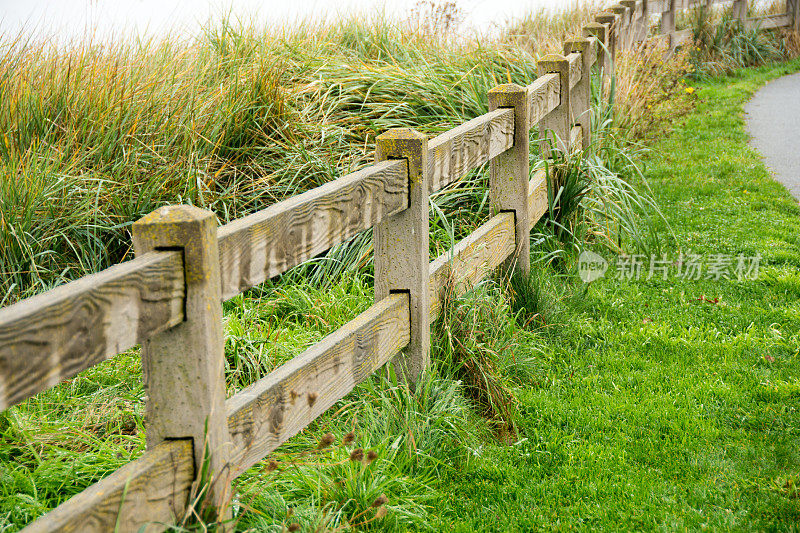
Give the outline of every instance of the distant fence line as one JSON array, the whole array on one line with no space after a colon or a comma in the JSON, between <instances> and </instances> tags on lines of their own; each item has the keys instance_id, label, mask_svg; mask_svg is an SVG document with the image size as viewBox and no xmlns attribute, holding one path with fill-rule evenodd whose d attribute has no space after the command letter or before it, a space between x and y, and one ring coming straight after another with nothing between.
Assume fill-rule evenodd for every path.
<instances>
[{"instance_id":1,"label":"distant fence line","mask_svg":"<svg viewBox=\"0 0 800 533\"><path fill-rule=\"evenodd\" d=\"M429 364L430 324L440 313L445 287L461 293L499 267L529 270L529 232L548 209L548 175L541 169L530 179L529 146L531 129L538 125L543 156L549 158L553 139L562 152L588 147L591 131L591 74L611 67L616 52L648 37L650 16L661 13L660 37L672 49L691 37L687 31L675 31L675 12L701 4L675 0L621 1L583 28L583 36L565 41L563 55L547 55L538 62L538 78L526 87L507 83L489 91L489 112L431 139L411 129L392 129L377 137L375 164L218 228L213 213L189 206L162 207L132 225L135 259L0 309L0 409L6 409L140 343L146 391L146 453L26 527L27 531L158 531L185 514L193 487L205 482L209 500L221 510L232 495L231 481L312 422L359 383L391 360L412 384ZM227 400L225 396L222 302L294 267L373 227L375 263L375 304L334 333ZM491 163L489 189L492 218L433 262L429 262L429 196L487 162ZM797 0L789 0L786 14L746 20L747 0L733 0L735 16L766 28L798 25Z\"/></svg>"}]
</instances>

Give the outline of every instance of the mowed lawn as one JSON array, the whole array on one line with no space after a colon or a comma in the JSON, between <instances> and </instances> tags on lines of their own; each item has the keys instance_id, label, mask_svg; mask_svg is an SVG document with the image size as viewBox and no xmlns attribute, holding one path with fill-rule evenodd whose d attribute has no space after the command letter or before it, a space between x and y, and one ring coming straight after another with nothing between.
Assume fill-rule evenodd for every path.
<instances>
[{"instance_id":1,"label":"mowed lawn","mask_svg":"<svg viewBox=\"0 0 800 533\"><path fill-rule=\"evenodd\" d=\"M521 393L524 437L514 446L486 446L472 469L452 473L436 503L441 529L512 531L540 529L662 530L798 530L800 520L800 207L772 178L757 154L747 145L742 106L766 80L800 69L800 61L747 71L739 75L696 86L697 108L674 125L672 133L649 145L645 174L677 239L665 252L676 262L681 251L702 256L704 278L714 261L725 271L725 258L731 257L730 277L719 279L681 279L671 267L668 279L646 279L647 261L642 279L617 280L614 263L604 278L561 304L569 309L541 334L541 378ZM736 279L737 256L752 257L761 256L757 280Z\"/></svg>"}]
</instances>

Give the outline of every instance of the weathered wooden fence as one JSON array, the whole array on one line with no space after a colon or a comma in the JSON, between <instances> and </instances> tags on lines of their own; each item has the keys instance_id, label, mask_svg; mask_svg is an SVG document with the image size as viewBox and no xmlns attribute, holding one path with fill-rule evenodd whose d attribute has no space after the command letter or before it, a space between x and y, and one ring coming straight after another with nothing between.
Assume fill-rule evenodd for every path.
<instances>
[{"instance_id":1,"label":"weathered wooden fence","mask_svg":"<svg viewBox=\"0 0 800 533\"><path fill-rule=\"evenodd\" d=\"M133 237L137 258L0 310L0 409L5 409L140 343L146 390L146 453L25 528L30 531L156 531L185 514L194 485L205 483L208 501L219 510L231 497L231 480L311 423L360 382L390 361L413 383L429 363L429 324L439 314L444 288L455 282L456 291L464 291L498 267L529 269L529 230L548 209L547 174L539 170L529 181L529 141L531 129L538 126L543 155L549 155L553 139L561 150L586 147L590 137L590 79L593 71L610 68L614 53L646 38L651 16L661 14L661 29L671 48L688 39L688 33L675 31L675 11L696 5L677 0L621 1L583 28L583 36L564 42L564 55L547 55L538 64L539 77L526 87L510 84L494 88L488 94L491 111L432 139L409 129L390 130L377 138L376 164L218 228L213 213L189 206L162 207L134 224ZM375 252L375 304L348 324L233 397L225 399L222 302L287 270L372 227ZM447 253L429 263L429 195L490 161L490 200L493 217ZM767 27L796 25L798 0L789 0L788 13L752 22ZM734 0L738 16L745 18L747 0Z\"/></svg>"}]
</instances>

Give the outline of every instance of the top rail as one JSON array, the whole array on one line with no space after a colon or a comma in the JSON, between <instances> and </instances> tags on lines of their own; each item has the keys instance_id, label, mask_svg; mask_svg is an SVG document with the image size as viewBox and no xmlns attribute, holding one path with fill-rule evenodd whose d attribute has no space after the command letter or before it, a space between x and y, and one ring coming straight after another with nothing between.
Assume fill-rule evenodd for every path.
<instances>
[{"instance_id":1,"label":"top rail","mask_svg":"<svg viewBox=\"0 0 800 533\"><path fill-rule=\"evenodd\" d=\"M478 117L439 135L428 141L428 158L430 173L429 192L436 192L459 178L469 171L485 163L513 146L514 124L514 114L512 109L498 109Z\"/></svg>"},{"instance_id":2,"label":"top rail","mask_svg":"<svg viewBox=\"0 0 800 533\"><path fill-rule=\"evenodd\" d=\"M381 220L408 208L408 173L406 161L393 160L378 163L271 206L263 210L224 225L218 230L222 293L223 300L227 300L341 243L376 224Z\"/></svg>"},{"instance_id":3,"label":"top rail","mask_svg":"<svg viewBox=\"0 0 800 533\"><path fill-rule=\"evenodd\" d=\"M181 252L154 252L69 283L0 310L0 410L5 409L72 376L138 344L146 338L175 326L183 320L184 274Z\"/></svg>"}]
</instances>

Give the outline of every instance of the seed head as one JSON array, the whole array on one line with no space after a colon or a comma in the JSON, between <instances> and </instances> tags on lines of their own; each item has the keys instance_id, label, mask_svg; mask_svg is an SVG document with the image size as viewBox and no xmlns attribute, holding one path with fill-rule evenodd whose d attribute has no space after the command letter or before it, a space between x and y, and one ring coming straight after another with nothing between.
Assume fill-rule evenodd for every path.
<instances>
[{"instance_id":1,"label":"seed head","mask_svg":"<svg viewBox=\"0 0 800 533\"><path fill-rule=\"evenodd\" d=\"M363 460L364 456L364 451L360 448L356 448L351 452L350 456L350 460L353 461L359 461Z\"/></svg>"},{"instance_id":2,"label":"seed head","mask_svg":"<svg viewBox=\"0 0 800 533\"><path fill-rule=\"evenodd\" d=\"M320 441L318 445L317 449L323 449L329 446L333 443L334 439L334 438L333 434L329 432L324 435Z\"/></svg>"},{"instance_id":3,"label":"seed head","mask_svg":"<svg viewBox=\"0 0 800 533\"><path fill-rule=\"evenodd\" d=\"M265 471L270 472L277 470L279 466L276 460L270 460Z\"/></svg>"},{"instance_id":4,"label":"seed head","mask_svg":"<svg viewBox=\"0 0 800 533\"><path fill-rule=\"evenodd\" d=\"M347 445L351 443L355 440L355 435L353 431L351 431L345 435L343 439L343 445Z\"/></svg>"},{"instance_id":5,"label":"seed head","mask_svg":"<svg viewBox=\"0 0 800 533\"><path fill-rule=\"evenodd\" d=\"M366 457L368 465L369 464L370 464L378 457L378 453L374 450L369 450Z\"/></svg>"},{"instance_id":6,"label":"seed head","mask_svg":"<svg viewBox=\"0 0 800 533\"><path fill-rule=\"evenodd\" d=\"M374 500L371 506L371 507L376 508L377 508L381 507L388 502L388 498L385 494L381 494L379 497Z\"/></svg>"},{"instance_id":7,"label":"seed head","mask_svg":"<svg viewBox=\"0 0 800 533\"><path fill-rule=\"evenodd\" d=\"M288 526L288 531L291 532L295 532L299 530L301 528L300 527L299 523L295 522Z\"/></svg>"}]
</instances>

